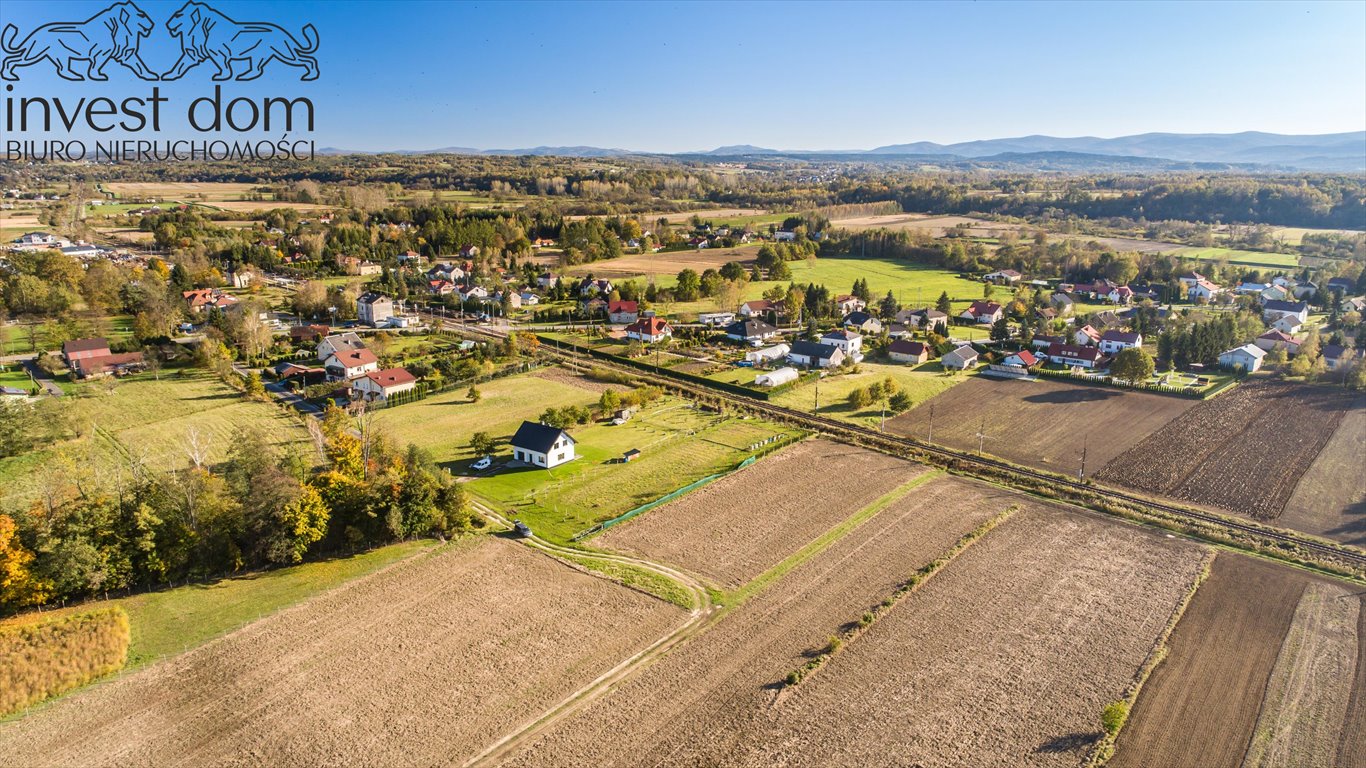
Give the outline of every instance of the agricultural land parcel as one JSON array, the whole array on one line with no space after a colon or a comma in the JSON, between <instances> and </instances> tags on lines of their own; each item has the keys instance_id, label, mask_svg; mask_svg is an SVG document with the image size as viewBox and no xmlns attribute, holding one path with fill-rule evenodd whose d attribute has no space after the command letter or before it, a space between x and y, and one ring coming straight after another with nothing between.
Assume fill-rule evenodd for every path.
<instances>
[{"instance_id":1,"label":"agricultural land parcel","mask_svg":"<svg viewBox=\"0 0 1366 768\"><path fill-rule=\"evenodd\" d=\"M1084 449L1088 468L1099 468L1154 431L1188 411L1197 401L1185 398L1046 379L1031 382L975 376L887 422L888 431L922 440L930 437L931 416L933 412L933 442L962 450L977 450L979 429L985 436L981 441L984 452L1021 464L1071 474L1078 470Z\"/></svg>"},{"instance_id":2,"label":"agricultural land parcel","mask_svg":"<svg viewBox=\"0 0 1366 768\"><path fill-rule=\"evenodd\" d=\"M787 672L804 664L811 650L824 645L828 637L895 590L908 576L949 548L962 534L1016 502L1017 496L987 486L940 476L905 495L735 609L705 633L645 669L601 699L544 734L510 759L512 766L724 764L761 725ZM732 540L734 548L748 548L747 542ZM670 514L665 508L646 515Z\"/></svg>"},{"instance_id":3,"label":"agricultural land parcel","mask_svg":"<svg viewBox=\"0 0 1366 768\"><path fill-rule=\"evenodd\" d=\"M755 464L615 528L591 541L596 546L630 553L682 567L729 588L741 586L844 519L923 472L923 467L878 453L825 440L809 440L787 448ZM856 484L824 481L836 477L858 477Z\"/></svg>"},{"instance_id":4,"label":"agricultural land parcel","mask_svg":"<svg viewBox=\"0 0 1366 768\"><path fill-rule=\"evenodd\" d=\"M1098 479L1201 504L1208 504L1267 520L1277 520L1300 481L1341 422L1354 397L1330 388L1261 380L1251 380L1198 405L1181 418L1172 421L1114 459L1097 474ZM1338 477L1332 483L1360 486L1360 475Z\"/></svg>"},{"instance_id":5,"label":"agricultural land parcel","mask_svg":"<svg viewBox=\"0 0 1366 768\"><path fill-rule=\"evenodd\" d=\"M1332 538L1359 546L1366 545L1366 483L1361 480L1366 477L1366 396L1358 396L1331 437L1303 475L1278 521L1283 526Z\"/></svg>"},{"instance_id":6,"label":"agricultural land parcel","mask_svg":"<svg viewBox=\"0 0 1366 768\"><path fill-rule=\"evenodd\" d=\"M110 392L100 383L80 386L77 395L62 399L79 437L39 450L0 460L0 505L21 504L35 496L49 479L63 484L75 481L81 472L112 471L136 459L155 469L181 468L190 464L186 448L191 431L197 431L210 464L224 460L233 446L232 436L240 427L257 427L266 441L284 448L312 452L306 429L300 422L272 403L249 401L209 374L164 372L158 380L148 374L117 381Z\"/></svg>"},{"instance_id":7,"label":"agricultural land parcel","mask_svg":"<svg viewBox=\"0 0 1366 768\"><path fill-rule=\"evenodd\" d=\"M1202 549L1095 517L1069 513L971 481L940 477L921 486L727 616L718 626L513 756L511 765L850 765L897 764L1002 766L1074 764L1099 735L1099 711L1124 691L1198 572ZM781 676L877 601L880 591L902 580L965 529L1013 504L1021 507L1010 520L978 541L797 688L779 692Z\"/></svg>"},{"instance_id":8,"label":"agricultural land parcel","mask_svg":"<svg viewBox=\"0 0 1366 768\"><path fill-rule=\"evenodd\" d=\"M1346 585L1319 580L1302 573L1239 555L1221 553L1170 639L1170 652L1143 688L1128 724L1119 736L1113 768L1182 765L1229 768L1281 765L1361 765L1362 642L1360 597Z\"/></svg>"},{"instance_id":9,"label":"agricultural land parcel","mask_svg":"<svg viewBox=\"0 0 1366 768\"><path fill-rule=\"evenodd\" d=\"M146 766L226 764L241 761L278 766L368 764L457 764L639 650L683 620L685 613L663 602L584 573L507 540L485 536L452 544L349 584L167 662L79 693L0 727L0 752L19 765Z\"/></svg>"}]
</instances>

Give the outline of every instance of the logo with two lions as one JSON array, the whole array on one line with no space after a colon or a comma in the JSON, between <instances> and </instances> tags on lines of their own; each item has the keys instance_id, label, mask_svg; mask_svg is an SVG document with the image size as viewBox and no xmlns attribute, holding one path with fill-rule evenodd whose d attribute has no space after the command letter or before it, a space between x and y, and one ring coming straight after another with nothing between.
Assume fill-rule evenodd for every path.
<instances>
[{"instance_id":1,"label":"logo with two lions","mask_svg":"<svg viewBox=\"0 0 1366 768\"><path fill-rule=\"evenodd\" d=\"M179 9L166 23L166 30L179 40L180 55L172 69L159 74L151 70L140 57L141 42L156 26L149 16L132 2L117 2L84 21L43 24L17 44L18 29L12 24L6 25L0 36L4 57L0 62L0 80L18 80L15 70L47 61L54 65L59 76L72 81L107 81L106 67L113 61L129 69L139 78L150 81L179 79L188 71L207 62L215 71L211 78L216 81L258 79L273 60L305 70L300 80L315 81L320 73L315 53L319 42L316 29L310 23L302 28L303 44L280 25L264 22L238 22L206 4L192 0Z\"/></svg>"}]
</instances>

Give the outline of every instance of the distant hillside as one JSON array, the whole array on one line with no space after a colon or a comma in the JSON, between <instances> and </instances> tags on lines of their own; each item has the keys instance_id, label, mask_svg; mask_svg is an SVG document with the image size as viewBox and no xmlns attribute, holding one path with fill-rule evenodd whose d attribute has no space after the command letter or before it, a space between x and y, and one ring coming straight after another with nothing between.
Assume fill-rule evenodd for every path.
<instances>
[{"instance_id":1,"label":"distant hillside","mask_svg":"<svg viewBox=\"0 0 1366 768\"><path fill-rule=\"evenodd\" d=\"M709 150L673 154L682 157L789 157L831 160L898 162L910 157L945 166L1054 168L1080 172L1130 169L1137 170L1296 170L1338 172L1366 172L1366 131L1318 135L1287 135L1258 132L1227 134L1150 133L1112 138L1031 136L965 142L946 145L923 141L879 147L869 150L780 150L745 144L724 146ZM430 150L390 150L397 154L529 155L533 156L606 157L645 154L668 154L586 146L537 147L518 149L479 149L452 147ZM322 154L378 154L369 152L323 148Z\"/></svg>"}]
</instances>

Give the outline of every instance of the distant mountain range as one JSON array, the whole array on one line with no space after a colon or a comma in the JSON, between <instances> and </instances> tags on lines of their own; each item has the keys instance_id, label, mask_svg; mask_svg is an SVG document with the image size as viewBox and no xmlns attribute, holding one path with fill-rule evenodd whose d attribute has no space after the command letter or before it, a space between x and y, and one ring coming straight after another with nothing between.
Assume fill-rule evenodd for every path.
<instances>
[{"instance_id":1,"label":"distant mountain range","mask_svg":"<svg viewBox=\"0 0 1366 768\"><path fill-rule=\"evenodd\" d=\"M943 144L920 142L883 146L868 150L780 150L745 144L719 147L711 150L672 154L681 157L736 158L752 157L842 160L870 162L913 162L950 167L1015 167L1069 170L1295 170L1349 172L1366 171L1366 131L1317 135L1288 135L1258 132L1227 134L1148 133L1114 138L1031 136ZM523 149L480 149L453 147L422 151L400 150L396 154L531 155L537 156L602 157L669 154L585 146L559 147L542 146ZM323 154L376 154L326 148Z\"/></svg>"}]
</instances>

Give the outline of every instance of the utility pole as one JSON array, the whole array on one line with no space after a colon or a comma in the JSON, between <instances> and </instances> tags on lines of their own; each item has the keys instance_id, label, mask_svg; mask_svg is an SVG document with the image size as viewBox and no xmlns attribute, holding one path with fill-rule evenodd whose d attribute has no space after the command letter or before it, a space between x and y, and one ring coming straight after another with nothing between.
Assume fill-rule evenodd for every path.
<instances>
[{"instance_id":1,"label":"utility pole","mask_svg":"<svg viewBox=\"0 0 1366 768\"><path fill-rule=\"evenodd\" d=\"M934 404L932 402L930 406L929 427L929 433L927 438L927 442L933 443L933 440Z\"/></svg>"},{"instance_id":2,"label":"utility pole","mask_svg":"<svg viewBox=\"0 0 1366 768\"><path fill-rule=\"evenodd\" d=\"M819 388L820 376L818 371L817 374L817 378L815 382L815 403L813 411L813 414L818 413L819 409Z\"/></svg>"},{"instance_id":3,"label":"utility pole","mask_svg":"<svg viewBox=\"0 0 1366 768\"><path fill-rule=\"evenodd\" d=\"M1081 463L1078 475L1078 480L1082 482L1085 478L1085 467L1087 452L1087 439L1084 435L1084 443L1081 455Z\"/></svg>"},{"instance_id":4,"label":"utility pole","mask_svg":"<svg viewBox=\"0 0 1366 768\"><path fill-rule=\"evenodd\" d=\"M979 429L976 435L979 440L978 455L982 455L984 444L984 440L986 436L984 432L985 424L985 419L983 418L979 427Z\"/></svg>"}]
</instances>

